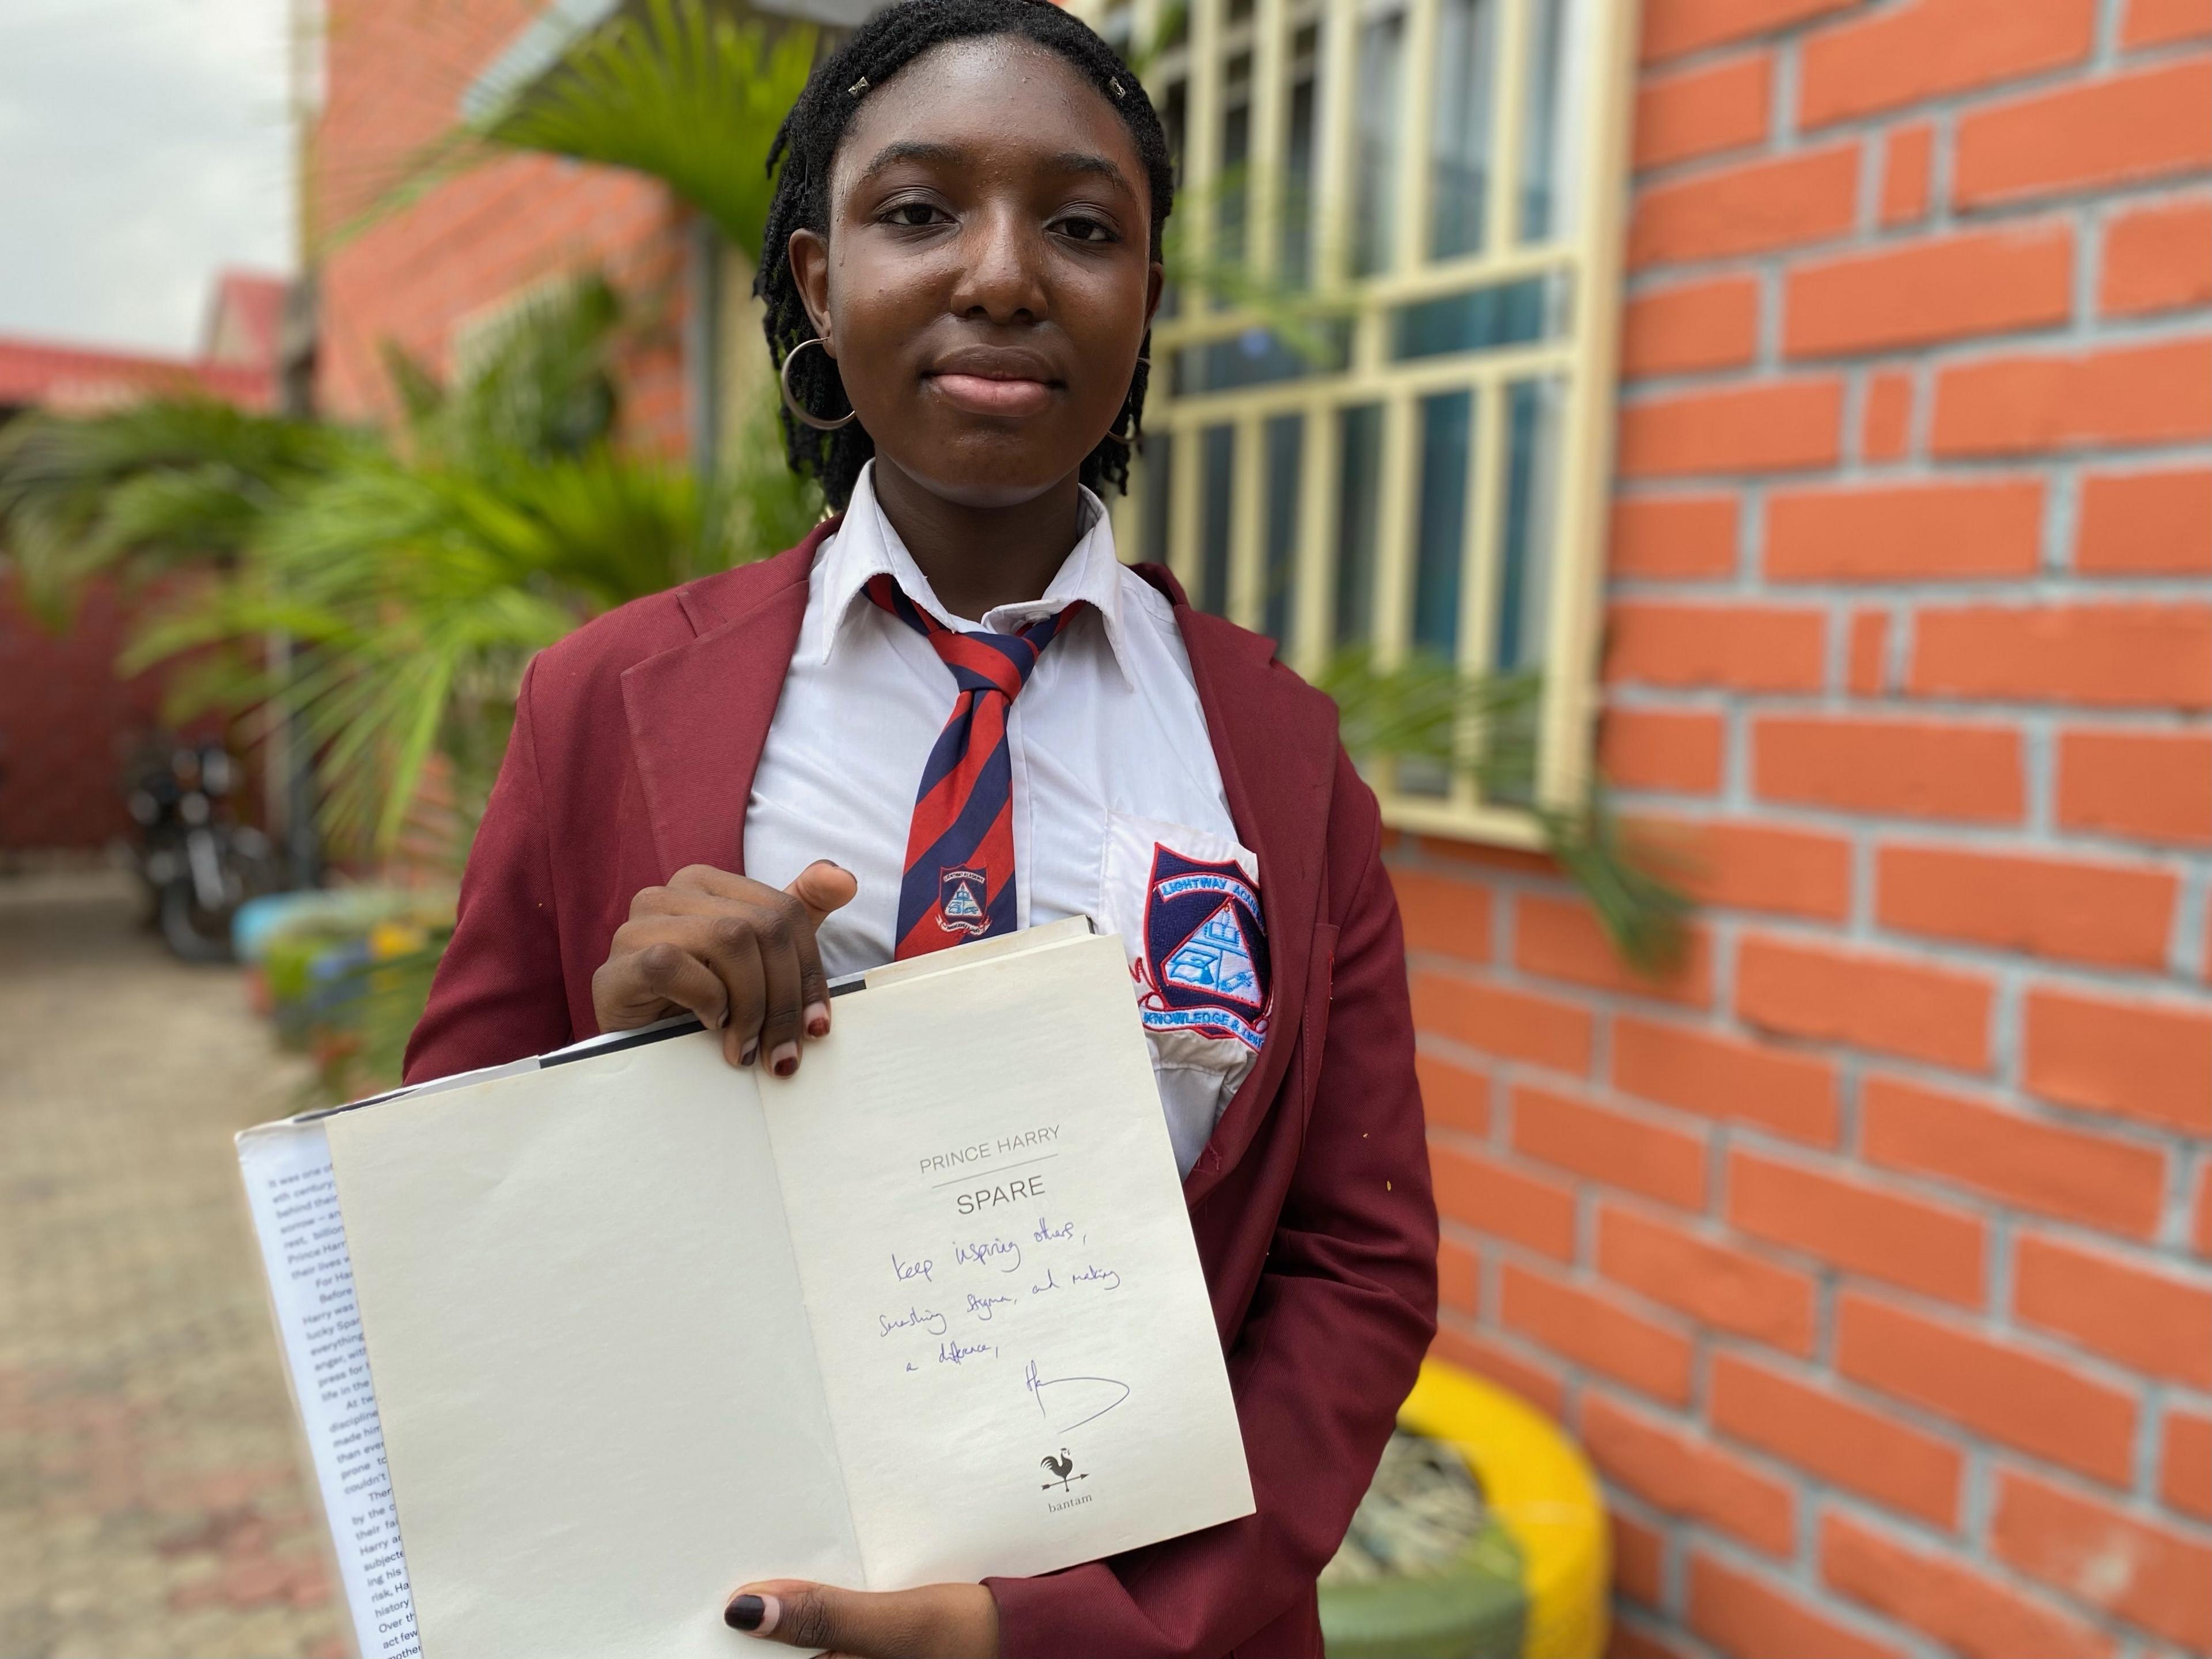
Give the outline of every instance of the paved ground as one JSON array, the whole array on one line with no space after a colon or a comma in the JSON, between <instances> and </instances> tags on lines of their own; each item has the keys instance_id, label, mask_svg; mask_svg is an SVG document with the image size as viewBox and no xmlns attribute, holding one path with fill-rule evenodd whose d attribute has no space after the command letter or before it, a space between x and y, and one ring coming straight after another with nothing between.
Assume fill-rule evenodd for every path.
<instances>
[{"instance_id":1,"label":"paved ground","mask_svg":"<svg viewBox=\"0 0 2212 1659\"><path fill-rule=\"evenodd\" d=\"M236 1181L230 1133L291 1109L304 1073L276 1055L233 970L182 967L136 927L129 886L105 875L0 878L0 1659L123 1659L123 1656L345 1656L351 1645L325 1577L319 1523L295 1463L294 1431Z\"/></svg>"}]
</instances>

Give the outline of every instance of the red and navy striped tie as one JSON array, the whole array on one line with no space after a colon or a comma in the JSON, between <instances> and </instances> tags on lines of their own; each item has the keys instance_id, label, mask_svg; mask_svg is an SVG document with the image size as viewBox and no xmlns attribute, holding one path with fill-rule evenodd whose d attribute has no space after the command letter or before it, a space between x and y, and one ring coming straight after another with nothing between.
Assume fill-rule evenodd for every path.
<instances>
[{"instance_id":1,"label":"red and navy striped tie","mask_svg":"<svg viewBox=\"0 0 2212 1659\"><path fill-rule=\"evenodd\" d=\"M958 695L922 774L910 829L898 913L895 959L905 959L963 943L968 939L1015 932L1017 907L1008 721L1012 702L1025 685L1042 652L1083 602L1078 602L1012 635L953 630L914 605L887 572L871 576L865 588L871 601L926 637L954 675Z\"/></svg>"}]
</instances>

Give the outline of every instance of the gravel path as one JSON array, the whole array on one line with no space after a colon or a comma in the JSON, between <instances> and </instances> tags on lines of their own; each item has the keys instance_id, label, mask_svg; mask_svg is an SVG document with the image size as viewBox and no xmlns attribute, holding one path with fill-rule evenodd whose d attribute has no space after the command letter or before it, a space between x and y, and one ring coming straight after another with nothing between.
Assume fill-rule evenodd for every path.
<instances>
[{"instance_id":1,"label":"gravel path","mask_svg":"<svg viewBox=\"0 0 2212 1659\"><path fill-rule=\"evenodd\" d=\"M319 1525L298 1470L291 1418L252 1253L229 1138L235 1129L291 1109L305 1074L301 1063L276 1054L234 970L179 965L138 928L129 884L107 874L0 879L0 1659L123 1659L123 1656L344 1656L352 1650L325 1575Z\"/></svg>"}]
</instances>

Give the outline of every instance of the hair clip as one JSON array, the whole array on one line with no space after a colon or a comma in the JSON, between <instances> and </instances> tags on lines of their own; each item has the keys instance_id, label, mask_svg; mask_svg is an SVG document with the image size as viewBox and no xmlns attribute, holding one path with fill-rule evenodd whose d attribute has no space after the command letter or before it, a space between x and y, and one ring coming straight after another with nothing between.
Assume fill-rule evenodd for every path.
<instances>
[{"instance_id":1,"label":"hair clip","mask_svg":"<svg viewBox=\"0 0 2212 1659\"><path fill-rule=\"evenodd\" d=\"M854 83L848 89L848 95L854 98L860 97L869 88L870 83L868 78L864 76Z\"/></svg>"},{"instance_id":2,"label":"hair clip","mask_svg":"<svg viewBox=\"0 0 2212 1659\"><path fill-rule=\"evenodd\" d=\"M1124 90L1119 80L1109 78L1108 87L1113 96L1119 101L1124 98Z\"/></svg>"}]
</instances>

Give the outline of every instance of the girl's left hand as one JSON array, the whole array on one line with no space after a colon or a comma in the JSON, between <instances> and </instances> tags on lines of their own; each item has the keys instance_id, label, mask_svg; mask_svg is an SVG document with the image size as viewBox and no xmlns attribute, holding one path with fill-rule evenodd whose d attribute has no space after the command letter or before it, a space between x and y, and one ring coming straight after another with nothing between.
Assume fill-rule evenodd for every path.
<instances>
[{"instance_id":1,"label":"girl's left hand","mask_svg":"<svg viewBox=\"0 0 2212 1659\"><path fill-rule=\"evenodd\" d=\"M767 1581L744 1586L730 1601L724 1619L733 1628L791 1645L822 1649L854 1659L996 1659L1000 1647L996 1602L988 1588L979 1583L943 1583L894 1592L862 1592L797 1581Z\"/></svg>"}]
</instances>

